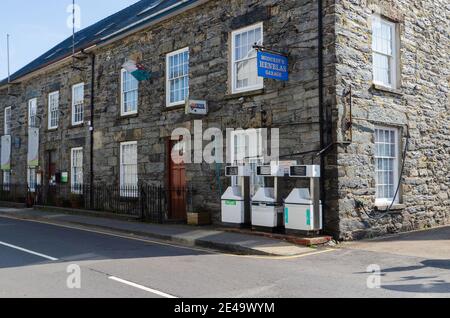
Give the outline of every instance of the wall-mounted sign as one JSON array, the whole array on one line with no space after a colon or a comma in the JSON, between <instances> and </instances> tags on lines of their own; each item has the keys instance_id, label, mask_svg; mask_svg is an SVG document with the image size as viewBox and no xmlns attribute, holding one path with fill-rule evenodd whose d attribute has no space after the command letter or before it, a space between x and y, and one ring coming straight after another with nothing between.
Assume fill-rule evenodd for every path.
<instances>
[{"instance_id":1,"label":"wall-mounted sign","mask_svg":"<svg viewBox=\"0 0 450 318\"><path fill-rule=\"evenodd\" d=\"M199 100L188 100L186 103L186 114L192 114L203 115L207 115L208 111L208 108L207 101Z\"/></svg>"},{"instance_id":2,"label":"wall-mounted sign","mask_svg":"<svg viewBox=\"0 0 450 318\"><path fill-rule=\"evenodd\" d=\"M10 156L11 158L11 136L9 135L5 135L1 137L1 170L8 171L11 169Z\"/></svg>"},{"instance_id":3,"label":"wall-mounted sign","mask_svg":"<svg viewBox=\"0 0 450 318\"><path fill-rule=\"evenodd\" d=\"M62 172L61 175L61 183L68 183L69 176L68 172Z\"/></svg>"},{"instance_id":4,"label":"wall-mounted sign","mask_svg":"<svg viewBox=\"0 0 450 318\"><path fill-rule=\"evenodd\" d=\"M288 58L285 56L277 54L262 51L258 51L257 55L258 75L260 77L273 79L283 81L288 81L289 74L288 73Z\"/></svg>"},{"instance_id":5,"label":"wall-mounted sign","mask_svg":"<svg viewBox=\"0 0 450 318\"><path fill-rule=\"evenodd\" d=\"M28 167L33 168L37 167L39 164L39 128L29 128L28 131Z\"/></svg>"}]
</instances>

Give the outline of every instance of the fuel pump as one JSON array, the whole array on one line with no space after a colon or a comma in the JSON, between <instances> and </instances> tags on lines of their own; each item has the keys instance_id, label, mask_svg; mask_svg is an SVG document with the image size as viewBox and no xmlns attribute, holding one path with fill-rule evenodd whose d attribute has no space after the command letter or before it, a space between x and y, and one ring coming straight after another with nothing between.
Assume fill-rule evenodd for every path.
<instances>
[{"instance_id":1,"label":"fuel pump","mask_svg":"<svg viewBox=\"0 0 450 318\"><path fill-rule=\"evenodd\" d=\"M323 229L322 218L322 207L320 199L320 166L316 165L298 165L290 167L290 177L295 178L302 178L310 180L310 188L299 188L293 189L289 196L286 198L284 203L285 207L285 227L287 232L292 231L298 231L310 233L313 232L317 232Z\"/></svg>"},{"instance_id":2,"label":"fuel pump","mask_svg":"<svg viewBox=\"0 0 450 318\"><path fill-rule=\"evenodd\" d=\"M238 185L230 186L225 192L222 197L222 224L231 225L243 227L251 224L250 203L250 182L251 170L249 166L242 165L240 166L230 166L225 168L225 175L228 177L238 177Z\"/></svg>"},{"instance_id":3,"label":"fuel pump","mask_svg":"<svg viewBox=\"0 0 450 318\"><path fill-rule=\"evenodd\" d=\"M272 165L260 166L257 167L257 176L263 177L266 179L273 179L273 187L266 186L260 188L252 198L252 226L258 228L265 228L274 229L283 226L283 207L280 195L279 178L290 174L286 167L276 164L270 164Z\"/></svg>"}]
</instances>

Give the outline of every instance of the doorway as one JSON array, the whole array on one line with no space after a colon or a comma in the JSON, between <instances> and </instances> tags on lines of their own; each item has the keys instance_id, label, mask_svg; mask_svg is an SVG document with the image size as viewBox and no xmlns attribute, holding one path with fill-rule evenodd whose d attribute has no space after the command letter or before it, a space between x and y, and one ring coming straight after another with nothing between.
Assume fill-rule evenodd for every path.
<instances>
[{"instance_id":1,"label":"doorway","mask_svg":"<svg viewBox=\"0 0 450 318\"><path fill-rule=\"evenodd\" d=\"M168 192L169 214L168 216L171 221L185 221L187 218L187 205L186 207L187 200L186 195L187 197L186 171L185 164L181 159L184 155L182 146L177 141L169 140L168 145L168 165L169 169L168 174ZM172 149L177 149L175 153L174 158L172 158Z\"/></svg>"}]
</instances>

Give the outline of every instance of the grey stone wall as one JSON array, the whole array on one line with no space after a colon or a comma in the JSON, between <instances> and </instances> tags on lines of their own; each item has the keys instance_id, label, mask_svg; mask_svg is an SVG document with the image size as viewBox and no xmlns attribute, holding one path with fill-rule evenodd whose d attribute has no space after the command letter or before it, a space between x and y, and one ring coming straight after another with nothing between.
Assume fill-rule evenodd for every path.
<instances>
[{"instance_id":1,"label":"grey stone wall","mask_svg":"<svg viewBox=\"0 0 450 318\"><path fill-rule=\"evenodd\" d=\"M311 163L311 155L290 158L291 153L320 150L319 133L317 49L317 2L307 0L259 1L251 0L219 1L215 0L100 49L96 50L94 164L95 182L119 183L119 143L138 140L139 179L144 182L167 184L167 140L175 127L186 127L192 130L194 119L202 119L204 128L217 127L225 133L225 128L244 128L275 127L280 128L280 151L286 158ZM87 126L74 128L70 127L71 84L85 81L85 120L89 120L90 67L88 58L79 65L87 69L81 72L71 69L70 64L25 81L21 84L22 94L14 101L15 113L25 117L28 98L38 96L38 113L44 120L44 127L41 131L41 156L42 170L46 169L46 150L56 149L59 155L58 170L69 171L71 147L84 145L85 177L89 171L89 135ZM266 79L264 89L246 94L231 94L229 87L230 47L231 31L250 25L257 22L264 22L264 44L271 48L290 52L290 80L285 83ZM167 108L165 96L165 54L189 46L190 56L190 94L192 98L208 100L210 113L204 117L185 115L183 108ZM223 174L223 166L203 164L187 165L187 180L196 192L194 209L198 211L212 211L217 221L220 215L220 189L224 190L231 183ZM120 117L120 66L129 58L137 59L151 70L154 78L139 84L139 115ZM47 95L57 87L60 91L60 108L63 113L58 131L47 132ZM26 125L17 125L12 134L22 136L24 143L19 151L12 153L15 166L13 183L24 179L26 162ZM219 182L215 174L218 168L220 172ZM327 74L331 83L333 70ZM326 57L329 63L333 62L333 57ZM328 23L332 23L331 14Z\"/></svg>"},{"instance_id":2,"label":"grey stone wall","mask_svg":"<svg viewBox=\"0 0 450 318\"><path fill-rule=\"evenodd\" d=\"M345 102L343 92L351 86L353 90L353 111L354 121L352 145L338 148L339 202L339 231L341 239L354 239L430 227L450 222L450 153L450 120L448 95L449 63L448 54L450 50L448 32L449 11L445 1L436 0L426 1L381 1L371 0L345 1L336 2L336 88L338 119L338 128L342 123ZM401 189L401 204L390 213L375 211L374 128L376 124L397 127L402 131L401 149L405 147L408 126L411 137L407 153ZM401 85L397 91L385 91L372 88L372 62L370 18L373 12L399 23L400 33ZM356 201L360 201L365 206L357 208ZM340 131L338 137L343 138Z\"/></svg>"},{"instance_id":3,"label":"grey stone wall","mask_svg":"<svg viewBox=\"0 0 450 318\"><path fill-rule=\"evenodd\" d=\"M226 128L246 128L273 127L280 128L280 154L303 163L321 162L310 155L288 156L294 153L320 150L319 118L317 0L241 0L225 1L211 0L205 4L119 41L96 50L95 87L94 182L119 183L119 144L125 141L138 141L139 180L167 185L167 141L174 128L184 127L193 130L193 120L202 119L204 128L219 127L224 133ZM325 155L324 195L325 231L343 239L353 239L449 223L449 156L448 53L449 49L447 24L449 13L442 1L404 1L324 0L324 117L331 121L325 124L324 145L344 140L343 125L347 100L343 98L344 91L351 87L353 94L353 143L333 146ZM23 81L18 98L7 96L5 89L0 88L0 122L3 123L3 108L13 104L13 135L21 137L21 147L12 150L13 182L25 180L27 132L26 126L27 100L33 97L38 97L38 115L42 118L40 155L41 169L45 174L47 150L58 150L58 171L69 171L71 147L84 146L85 182L89 181L89 127L70 127L71 85L83 81L85 85L85 122L90 118L90 61L88 57L78 64L86 69L82 72L72 69L70 63ZM231 94L229 88L230 35L233 30L261 21L264 25L264 41L268 47L290 51L290 80L285 83L266 79L264 89L247 94ZM374 126L378 123L401 127L409 126L411 138L406 161L402 189L401 204L388 214L375 210L374 149ZM374 89L372 85L372 63L370 19L373 10L399 22L401 27L402 85L398 91L391 92ZM206 117L185 115L183 109L165 107L165 54L185 47L190 49L190 93L192 98L208 100L210 111ZM230 183L223 175L223 165L187 165L187 181L195 190L194 207L195 211L211 211L217 221L220 215L220 194ZM120 117L120 66L129 58L135 58L151 70L153 78L139 85L139 114L127 117ZM47 131L47 94L58 88L60 92L60 108L62 112L59 130L52 132ZM217 182L216 168L222 172ZM405 143L406 129L401 140Z\"/></svg>"}]
</instances>

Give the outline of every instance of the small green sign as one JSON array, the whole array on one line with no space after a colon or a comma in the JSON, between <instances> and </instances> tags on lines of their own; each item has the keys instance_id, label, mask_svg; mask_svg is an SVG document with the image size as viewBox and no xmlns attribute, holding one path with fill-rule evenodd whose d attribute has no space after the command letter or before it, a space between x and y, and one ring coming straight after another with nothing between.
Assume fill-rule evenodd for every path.
<instances>
[{"instance_id":1,"label":"small green sign","mask_svg":"<svg viewBox=\"0 0 450 318\"><path fill-rule=\"evenodd\" d=\"M63 172L62 174L61 172L61 183L68 183L68 174L67 172Z\"/></svg>"},{"instance_id":2,"label":"small green sign","mask_svg":"<svg viewBox=\"0 0 450 318\"><path fill-rule=\"evenodd\" d=\"M289 224L289 209L287 208L285 208L285 223L288 224Z\"/></svg>"},{"instance_id":3,"label":"small green sign","mask_svg":"<svg viewBox=\"0 0 450 318\"><path fill-rule=\"evenodd\" d=\"M236 206L237 204L238 203L234 200L226 200L225 203L227 206Z\"/></svg>"},{"instance_id":4,"label":"small green sign","mask_svg":"<svg viewBox=\"0 0 450 318\"><path fill-rule=\"evenodd\" d=\"M311 213L310 209L307 209L306 214L306 224L307 226L311 226Z\"/></svg>"}]
</instances>

